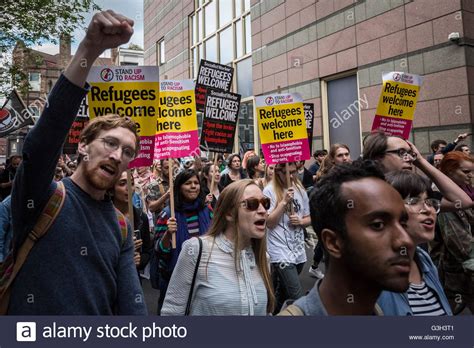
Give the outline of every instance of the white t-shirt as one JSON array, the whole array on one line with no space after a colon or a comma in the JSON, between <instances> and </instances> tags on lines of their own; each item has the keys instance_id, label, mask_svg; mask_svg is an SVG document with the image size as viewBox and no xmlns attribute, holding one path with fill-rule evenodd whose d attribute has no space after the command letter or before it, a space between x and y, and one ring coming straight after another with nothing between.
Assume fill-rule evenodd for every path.
<instances>
[{"instance_id":1,"label":"white t-shirt","mask_svg":"<svg viewBox=\"0 0 474 348\"><path fill-rule=\"evenodd\" d=\"M301 226L296 227L289 224L289 216L291 212L290 204L288 204L285 211L275 227L267 230L267 247L271 263L288 263L297 264L307 262L304 240L304 232ZM293 203L294 207L294 212L301 218L309 215L309 199L304 189L295 187ZM269 211L270 214L278 204L276 195L272 184L271 183L262 190L264 195L271 199L271 205Z\"/></svg>"}]
</instances>

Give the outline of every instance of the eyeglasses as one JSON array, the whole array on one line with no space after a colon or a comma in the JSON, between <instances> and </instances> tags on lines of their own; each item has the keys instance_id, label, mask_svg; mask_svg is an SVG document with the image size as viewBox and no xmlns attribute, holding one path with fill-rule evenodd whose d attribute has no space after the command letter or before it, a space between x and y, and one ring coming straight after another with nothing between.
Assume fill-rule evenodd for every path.
<instances>
[{"instance_id":1,"label":"eyeglasses","mask_svg":"<svg viewBox=\"0 0 474 348\"><path fill-rule=\"evenodd\" d=\"M385 153L392 153L397 154L401 159L405 159L409 154L413 159L414 160L416 160L417 156L417 155L414 151L410 150L407 150L403 148L399 148L401 149L391 150L385 151Z\"/></svg>"},{"instance_id":2,"label":"eyeglasses","mask_svg":"<svg viewBox=\"0 0 474 348\"><path fill-rule=\"evenodd\" d=\"M441 205L441 201L437 199L431 198L430 198L423 200L421 198L417 197L412 197L405 200L405 204L409 205L410 206L415 206L420 207L420 213L423 209L422 206L425 205L430 208L434 209L436 213L439 213Z\"/></svg>"},{"instance_id":3,"label":"eyeglasses","mask_svg":"<svg viewBox=\"0 0 474 348\"><path fill-rule=\"evenodd\" d=\"M269 210L271 202L269 198L268 197L264 197L260 199L255 198L251 198L244 200L240 202L244 207L245 208L251 211L256 211L261 203L265 210Z\"/></svg>"},{"instance_id":4,"label":"eyeglasses","mask_svg":"<svg viewBox=\"0 0 474 348\"><path fill-rule=\"evenodd\" d=\"M109 152L113 152L117 150L120 146L120 142L116 138L110 137L107 137L103 138L98 138L103 142L104 146L104 149ZM124 159L129 160L129 161L134 159L136 154L135 150L130 147L126 146L122 146L122 155Z\"/></svg>"}]
</instances>

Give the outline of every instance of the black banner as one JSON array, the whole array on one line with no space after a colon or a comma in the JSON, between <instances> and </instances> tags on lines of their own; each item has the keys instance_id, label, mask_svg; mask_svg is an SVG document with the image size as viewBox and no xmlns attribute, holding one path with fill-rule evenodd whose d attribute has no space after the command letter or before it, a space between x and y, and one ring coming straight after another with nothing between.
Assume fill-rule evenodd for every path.
<instances>
[{"instance_id":1,"label":"black banner","mask_svg":"<svg viewBox=\"0 0 474 348\"><path fill-rule=\"evenodd\" d=\"M215 89L208 89L205 106L202 130L200 140L201 148L207 151L226 153L231 153L234 145L234 139L240 105L241 95L229 92L220 91Z\"/></svg>"},{"instance_id":2,"label":"black banner","mask_svg":"<svg viewBox=\"0 0 474 348\"><path fill-rule=\"evenodd\" d=\"M70 129L63 148L63 153L68 154L76 154L78 146L80 134L90 120L86 117L77 116Z\"/></svg>"},{"instance_id":3,"label":"black banner","mask_svg":"<svg viewBox=\"0 0 474 348\"><path fill-rule=\"evenodd\" d=\"M13 90L8 97L6 102L0 110L0 137L3 137L15 131L28 125L33 125L34 123L32 117L32 113L28 109L16 91L17 90Z\"/></svg>"},{"instance_id":4,"label":"black banner","mask_svg":"<svg viewBox=\"0 0 474 348\"><path fill-rule=\"evenodd\" d=\"M204 112L207 92L209 88L230 92L234 70L233 68L228 66L204 60L201 60L198 73L195 90L197 112L198 111Z\"/></svg>"},{"instance_id":5,"label":"black banner","mask_svg":"<svg viewBox=\"0 0 474 348\"><path fill-rule=\"evenodd\" d=\"M81 102L77 115L77 117L82 118L89 118L88 100L87 96L87 94Z\"/></svg>"},{"instance_id":6,"label":"black banner","mask_svg":"<svg viewBox=\"0 0 474 348\"><path fill-rule=\"evenodd\" d=\"M310 154L312 154L313 132L314 122L314 104L312 103L303 103L306 122L307 131L308 139L309 144Z\"/></svg>"}]
</instances>

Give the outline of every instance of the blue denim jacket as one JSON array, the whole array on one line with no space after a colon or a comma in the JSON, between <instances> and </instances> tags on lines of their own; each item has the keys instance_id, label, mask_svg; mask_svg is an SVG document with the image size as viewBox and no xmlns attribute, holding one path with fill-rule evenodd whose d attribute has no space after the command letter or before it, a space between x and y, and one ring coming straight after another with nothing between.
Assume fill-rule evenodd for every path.
<instances>
[{"instance_id":1,"label":"blue denim jacket","mask_svg":"<svg viewBox=\"0 0 474 348\"><path fill-rule=\"evenodd\" d=\"M11 218L11 196L7 196L0 204L0 262L3 262L8 253L13 235L12 231Z\"/></svg>"},{"instance_id":2,"label":"blue denim jacket","mask_svg":"<svg viewBox=\"0 0 474 348\"><path fill-rule=\"evenodd\" d=\"M443 288L439 279L438 272L428 253L419 247L416 247L415 260L421 271L425 283L437 296L443 309L448 315L452 315L452 311L443 289ZM398 293L386 291L383 291L377 302L382 309L385 315L404 316L413 315L406 292L402 293Z\"/></svg>"},{"instance_id":3,"label":"blue denim jacket","mask_svg":"<svg viewBox=\"0 0 474 348\"><path fill-rule=\"evenodd\" d=\"M321 300L319 292L319 287L322 281L323 280L318 280L314 286L309 292L308 294L296 300L293 304L301 309L305 316L329 316ZM380 316L384 315L383 311L380 308L377 304L375 304L373 314Z\"/></svg>"}]
</instances>

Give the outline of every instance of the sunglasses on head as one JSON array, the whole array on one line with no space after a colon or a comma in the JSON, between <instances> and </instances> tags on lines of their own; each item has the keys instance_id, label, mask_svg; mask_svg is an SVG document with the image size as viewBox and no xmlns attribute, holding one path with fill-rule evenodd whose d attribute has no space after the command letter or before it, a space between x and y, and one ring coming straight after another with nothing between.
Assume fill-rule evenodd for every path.
<instances>
[{"instance_id":1,"label":"sunglasses on head","mask_svg":"<svg viewBox=\"0 0 474 348\"><path fill-rule=\"evenodd\" d=\"M250 198L242 201L239 203L242 203L244 207L251 211L256 211L261 203L265 210L268 210L270 207L270 200L268 197L264 197L260 199L256 198Z\"/></svg>"}]
</instances>

